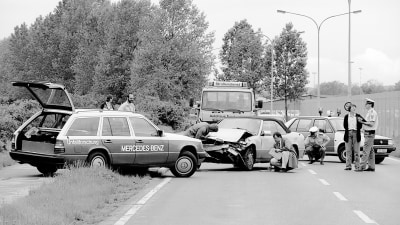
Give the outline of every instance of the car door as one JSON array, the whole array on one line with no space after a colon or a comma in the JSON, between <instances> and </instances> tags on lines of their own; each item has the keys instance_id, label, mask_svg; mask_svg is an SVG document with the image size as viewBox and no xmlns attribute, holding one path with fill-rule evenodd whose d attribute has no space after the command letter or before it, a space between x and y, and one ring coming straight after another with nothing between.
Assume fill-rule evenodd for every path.
<instances>
[{"instance_id":1,"label":"car door","mask_svg":"<svg viewBox=\"0 0 400 225\"><path fill-rule=\"evenodd\" d=\"M320 130L318 131L322 132L327 135L330 139L330 140L326 146L326 152L334 152L334 146L335 134L330 124L326 119L322 118L318 118L314 120L314 122L313 126L315 126Z\"/></svg>"},{"instance_id":2,"label":"car door","mask_svg":"<svg viewBox=\"0 0 400 225\"><path fill-rule=\"evenodd\" d=\"M134 162L136 152L135 149L135 140L131 134L127 119L126 117L104 116L102 122L102 126L101 139L102 143L109 151L111 155L112 159L112 164L125 165L132 165Z\"/></svg>"},{"instance_id":3,"label":"car door","mask_svg":"<svg viewBox=\"0 0 400 225\"><path fill-rule=\"evenodd\" d=\"M168 158L169 150L169 144L167 138L164 136L160 136L157 128L151 123L146 119L142 117L130 117L129 119L134 131L134 137L136 153L136 157L134 163L136 165L153 165L166 163Z\"/></svg>"},{"instance_id":4,"label":"car door","mask_svg":"<svg viewBox=\"0 0 400 225\"><path fill-rule=\"evenodd\" d=\"M272 157L268 152L272 149L275 142L273 138L273 133L278 132L282 134L283 136L287 134L287 133L276 121L270 120L263 120L262 127L262 133L266 133L267 132L271 134L272 135L265 135L260 137L261 139L261 151L259 151L261 157L264 159L272 158Z\"/></svg>"}]
</instances>

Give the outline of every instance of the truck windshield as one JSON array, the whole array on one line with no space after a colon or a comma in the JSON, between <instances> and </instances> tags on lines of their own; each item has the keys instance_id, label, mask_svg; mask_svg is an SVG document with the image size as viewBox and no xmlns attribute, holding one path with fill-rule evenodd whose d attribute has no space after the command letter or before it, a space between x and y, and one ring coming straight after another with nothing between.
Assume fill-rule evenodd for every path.
<instances>
[{"instance_id":1,"label":"truck windshield","mask_svg":"<svg viewBox=\"0 0 400 225\"><path fill-rule=\"evenodd\" d=\"M202 98L202 104L201 110L211 110L232 111L239 111L248 112L252 110L252 92L228 91L204 91Z\"/></svg>"}]
</instances>

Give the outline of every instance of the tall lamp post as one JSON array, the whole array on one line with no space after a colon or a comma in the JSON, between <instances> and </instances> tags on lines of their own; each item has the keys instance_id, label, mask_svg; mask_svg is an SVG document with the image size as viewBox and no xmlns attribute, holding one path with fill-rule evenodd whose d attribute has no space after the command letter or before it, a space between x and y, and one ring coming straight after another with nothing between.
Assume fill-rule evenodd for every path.
<instances>
[{"instance_id":1,"label":"tall lamp post","mask_svg":"<svg viewBox=\"0 0 400 225\"><path fill-rule=\"evenodd\" d=\"M354 13L360 13L361 11L362 10L358 10L350 12L350 9L348 13L344 13L331 16L330 16L326 18L319 24L312 18L306 15L290 12L282 10L277 10L278 13L281 13L286 14L284 13L305 17L313 21L317 28L318 42L318 73L317 71L318 77L317 98L318 106L318 110L322 109L321 108L320 97L320 30L323 23L327 20L331 18L349 14Z\"/></svg>"},{"instance_id":2,"label":"tall lamp post","mask_svg":"<svg viewBox=\"0 0 400 225\"><path fill-rule=\"evenodd\" d=\"M274 75L273 77L274 65L274 45L271 39L267 36L263 34L261 34L265 37L271 42L271 48L272 46L271 53L271 77L270 92L271 90L270 97L270 114L274 113L273 112L273 83Z\"/></svg>"}]
</instances>

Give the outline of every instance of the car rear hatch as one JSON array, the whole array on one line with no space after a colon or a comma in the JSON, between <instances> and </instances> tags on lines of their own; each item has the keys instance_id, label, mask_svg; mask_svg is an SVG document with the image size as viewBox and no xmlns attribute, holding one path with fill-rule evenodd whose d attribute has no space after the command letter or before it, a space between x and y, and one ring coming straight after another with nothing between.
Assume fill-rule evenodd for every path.
<instances>
[{"instance_id":1,"label":"car rear hatch","mask_svg":"<svg viewBox=\"0 0 400 225\"><path fill-rule=\"evenodd\" d=\"M56 109L70 111L74 111L74 106L72 102L71 98L69 94L63 85L52 83L46 82L15 81L11 82L13 86L21 87L25 87L39 103L44 109Z\"/></svg>"}]
</instances>

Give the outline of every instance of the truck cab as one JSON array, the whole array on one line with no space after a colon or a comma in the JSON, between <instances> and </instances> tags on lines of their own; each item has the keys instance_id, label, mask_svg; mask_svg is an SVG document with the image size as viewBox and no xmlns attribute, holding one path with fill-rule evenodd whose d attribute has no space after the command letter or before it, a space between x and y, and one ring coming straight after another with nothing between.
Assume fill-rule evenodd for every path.
<instances>
[{"instance_id":1,"label":"truck cab","mask_svg":"<svg viewBox=\"0 0 400 225\"><path fill-rule=\"evenodd\" d=\"M256 104L253 89L248 87L247 82L235 82L215 81L211 81L202 91L201 100L197 107L198 120L202 122L208 122L210 123L217 122L224 118L230 117L234 117L255 116L258 108L262 108L262 101Z\"/></svg>"}]
</instances>

